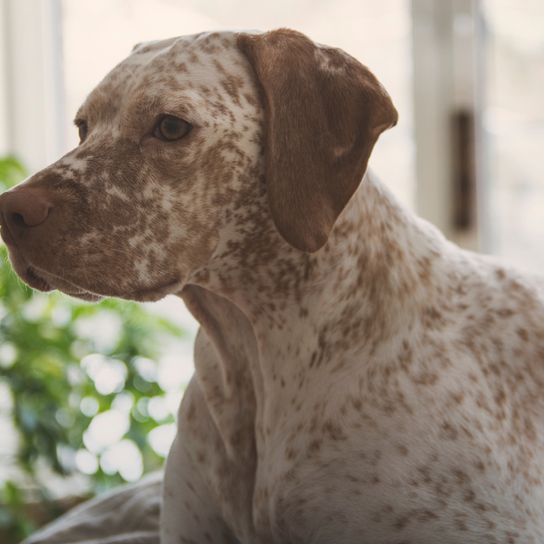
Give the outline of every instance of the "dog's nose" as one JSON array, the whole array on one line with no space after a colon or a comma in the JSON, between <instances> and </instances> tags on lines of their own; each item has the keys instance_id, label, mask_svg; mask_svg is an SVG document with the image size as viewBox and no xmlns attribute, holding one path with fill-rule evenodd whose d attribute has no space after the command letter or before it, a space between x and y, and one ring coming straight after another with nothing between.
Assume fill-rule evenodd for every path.
<instances>
[{"instance_id":1,"label":"dog's nose","mask_svg":"<svg viewBox=\"0 0 544 544\"><path fill-rule=\"evenodd\" d=\"M29 228L38 226L47 219L51 206L43 191L33 188L22 188L6 192L0 196L0 213L2 225L8 229L11 234L16 237L24 231Z\"/></svg>"}]
</instances>

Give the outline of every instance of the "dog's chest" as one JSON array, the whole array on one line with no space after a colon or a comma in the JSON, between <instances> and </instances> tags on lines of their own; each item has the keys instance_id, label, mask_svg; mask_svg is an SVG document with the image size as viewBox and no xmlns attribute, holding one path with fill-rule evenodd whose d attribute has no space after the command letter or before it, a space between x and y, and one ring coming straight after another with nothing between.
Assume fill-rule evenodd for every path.
<instances>
[{"instance_id":1,"label":"dog's chest","mask_svg":"<svg viewBox=\"0 0 544 544\"><path fill-rule=\"evenodd\" d=\"M325 361L302 378L300 372L270 372L274 379L262 374L260 385L248 361L236 382L236 395L223 400L211 394L207 408L226 442L230 433L234 455L222 460L217 436L203 436L202 450L210 453L203 468L225 520L239 541L258 544L287 543L418 542L460 542L503 542L530 542L531 535L542 534L544 487L540 471L544 459L534 453L544 451L543 429L534 422L542 421L541 384L534 374L511 370L516 350L497 342L479 349L477 337L472 343L448 341L445 334L427 334L391 341L386 354L362 360L360 354L340 361ZM196 356L211 369L220 369L214 352L203 339ZM257 351L227 346L225 354L235 353L238 363ZM273 361L289 361L289 368L301 370L303 362L275 354ZM213 393L223 378L219 373L217 383L208 377L201 384ZM246 445L243 456L237 455L242 434Z\"/></svg>"},{"instance_id":2,"label":"dog's chest","mask_svg":"<svg viewBox=\"0 0 544 544\"><path fill-rule=\"evenodd\" d=\"M544 497L537 463L522 445L512 443L512 427L500 410L505 409L495 391L483 391L475 366L459 354L455 369L443 368L439 377L433 377L423 364L409 374L400 370L375 376L351 374L335 383L330 379L324 388L312 387L313 393L303 402L290 407L287 398L279 401L274 410L275 420L260 446L261 453L257 466L252 517L259 543L280 542L350 543L358 541L379 542L435 542L439 533L443 542L459 542L459 535L463 535L464 542L503 541L521 542L540 531L541 504ZM541 441L542 429L534 429ZM505 540L494 540L496 534Z\"/></svg>"}]
</instances>

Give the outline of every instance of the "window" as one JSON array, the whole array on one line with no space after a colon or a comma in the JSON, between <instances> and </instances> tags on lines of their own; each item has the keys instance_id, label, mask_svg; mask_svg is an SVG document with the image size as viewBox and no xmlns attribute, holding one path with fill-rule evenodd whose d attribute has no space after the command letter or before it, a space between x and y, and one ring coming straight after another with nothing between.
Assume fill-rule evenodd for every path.
<instances>
[{"instance_id":1,"label":"window","mask_svg":"<svg viewBox=\"0 0 544 544\"><path fill-rule=\"evenodd\" d=\"M543 270L544 200L544 102L541 98L544 79L544 4L539 0L365 0L278 0L270 4L243 0L42 0L4 0L0 7L0 153L16 151L32 171L42 167L77 144L77 131L70 121L87 94L112 67L128 55L134 43L215 29L271 29L284 26L298 29L319 42L341 47L370 67L390 93L401 116L398 126L382 135L371 158L371 166L401 201L438 225L455 241L501 256L512 263L536 271ZM463 238L451 226L451 177L452 146L449 123L451 112L461 106L476 111L478 175L478 225ZM173 389L189 379L192 369L192 352L189 343L171 348L165 359ZM167 315L195 333L196 325L178 298L167 297L164 301L148 306L149 310ZM1 413L5 409L0 390L0 429L4 429ZM15 447L8 439L0 447Z\"/></svg>"},{"instance_id":2,"label":"window","mask_svg":"<svg viewBox=\"0 0 544 544\"><path fill-rule=\"evenodd\" d=\"M542 93L544 86L544 4L538 0L518 2L503 0L488 0L483 4L486 26L485 60L486 68L484 126L488 146L486 191L489 198L486 212L487 234L490 249L515 265L538 272L544 270L544 112Z\"/></svg>"}]
</instances>

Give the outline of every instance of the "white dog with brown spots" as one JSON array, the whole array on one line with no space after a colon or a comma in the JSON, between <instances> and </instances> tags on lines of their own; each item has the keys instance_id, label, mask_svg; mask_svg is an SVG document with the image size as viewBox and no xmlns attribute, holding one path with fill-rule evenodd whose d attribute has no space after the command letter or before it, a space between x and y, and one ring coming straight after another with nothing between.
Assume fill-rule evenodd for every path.
<instances>
[{"instance_id":1,"label":"white dog with brown spots","mask_svg":"<svg viewBox=\"0 0 544 544\"><path fill-rule=\"evenodd\" d=\"M0 198L2 233L16 271L29 285L42 290L57 289L88 300L107 296L153 301L171 292L180 295L201 325L195 348L196 371L180 406L177 437L167 458L159 539L165 544L270 544L532 543L544 542L544 284L450 244L435 228L404 210L366 168L379 133L395 124L398 117L389 97L370 71L343 51L318 45L294 31L280 30L263 34L209 33L140 45L97 86L77 114L81 145ZM104 508L94 522L80 523L78 542L156 542L157 530L141 531L146 517ZM74 542L74 533L62 533L62 523L31 542Z\"/></svg>"}]
</instances>

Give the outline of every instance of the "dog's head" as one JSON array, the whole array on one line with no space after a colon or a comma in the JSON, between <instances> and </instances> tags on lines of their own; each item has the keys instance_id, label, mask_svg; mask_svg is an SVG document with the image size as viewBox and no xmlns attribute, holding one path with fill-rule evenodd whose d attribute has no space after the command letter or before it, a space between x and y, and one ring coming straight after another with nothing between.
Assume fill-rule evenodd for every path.
<instances>
[{"instance_id":1,"label":"dog's head","mask_svg":"<svg viewBox=\"0 0 544 544\"><path fill-rule=\"evenodd\" d=\"M57 289L85 299L112 296L149 301L180 290L195 272L207 266L220 242L242 246L263 225L272 225L278 239L301 251L315 251L324 245L336 219L361 181L372 148L381 131L395 124L397 116L389 98L374 76L354 59L339 50L318 46L296 31L280 30L262 34L211 33L137 45L130 56L115 68L89 96L75 117L82 143L64 157L0 197L0 222L15 270L29 285L42 290Z\"/></svg>"}]
</instances>

